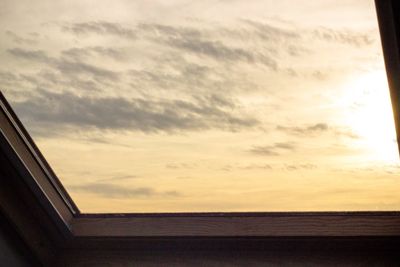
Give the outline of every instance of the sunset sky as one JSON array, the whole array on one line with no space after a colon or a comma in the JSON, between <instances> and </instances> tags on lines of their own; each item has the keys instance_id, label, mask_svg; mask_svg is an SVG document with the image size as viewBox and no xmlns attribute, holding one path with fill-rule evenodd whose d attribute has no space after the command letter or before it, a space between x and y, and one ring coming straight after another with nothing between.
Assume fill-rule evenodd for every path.
<instances>
[{"instance_id":1,"label":"sunset sky","mask_svg":"<svg viewBox=\"0 0 400 267\"><path fill-rule=\"evenodd\" d=\"M170 1L129 0L105 1L99 0L23 1L1 0L0 8L0 88L46 158L82 212L152 212L305 211L400 210L400 165L376 15L373 0L236 0Z\"/></svg>"}]
</instances>

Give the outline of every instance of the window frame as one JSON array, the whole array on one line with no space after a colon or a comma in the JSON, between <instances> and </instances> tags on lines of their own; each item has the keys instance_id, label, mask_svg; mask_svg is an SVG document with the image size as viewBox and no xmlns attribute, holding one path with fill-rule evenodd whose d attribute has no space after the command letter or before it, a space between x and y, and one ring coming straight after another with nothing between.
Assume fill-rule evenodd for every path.
<instances>
[{"instance_id":1,"label":"window frame","mask_svg":"<svg viewBox=\"0 0 400 267\"><path fill-rule=\"evenodd\" d=\"M134 213L120 214L85 214L81 213L7 102L4 96L0 93L0 149L8 160L11 175L22 182L17 186L26 188L33 196L29 198L22 194L22 200L8 196L11 201L7 204L0 199L0 210L15 224L18 231L27 243L32 237L32 229L23 223L24 214L18 211L18 201L25 201L28 205L36 205L42 209L48 223L55 229L49 234L58 247L84 247L90 244L97 246L110 242L121 245L121 241L131 245L140 243L169 242L188 239L207 240L231 240L237 241L250 238L255 239L264 239L285 240L293 238L351 238L359 240L363 238L400 238L400 212L375 211L371 212L238 212L216 213L151 213L139 214ZM400 3L395 0L375 0L387 74L394 115L398 143L400 152ZM31 243L37 253L43 257L40 246Z\"/></svg>"}]
</instances>

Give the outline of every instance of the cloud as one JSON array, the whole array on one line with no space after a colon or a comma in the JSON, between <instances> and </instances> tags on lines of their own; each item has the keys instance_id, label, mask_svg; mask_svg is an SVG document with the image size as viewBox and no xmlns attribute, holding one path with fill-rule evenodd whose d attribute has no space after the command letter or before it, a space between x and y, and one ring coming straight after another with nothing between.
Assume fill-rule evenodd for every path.
<instances>
[{"instance_id":1,"label":"cloud","mask_svg":"<svg viewBox=\"0 0 400 267\"><path fill-rule=\"evenodd\" d=\"M146 133L163 131L168 132L186 130L195 130L218 129L233 131L256 126L259 122L253 118L231 114L231 107L226 105L219 99L211 96L198 99L194 102L179 100L162 100L130 99L111 97L94 98L83 96L79 96L69 92L54 93L40 89L27 100L14 103L13 107L19 112L20 116L33 121L37 124L58 127L63 126L69 126L83 128L90 128L141 131Z\"/></svg>"},{"instance_id":2,"label":"cloud","mask_svg":"<svg viewBox=\"0 0 400 267\"><path fill-rule=\"evenodd\" d=\"M308 170L311 170L317 168L317 165L308 163L304 163L306 164L285 164L283 168L288 171Z\"/></svg>"},{"instance_id":3,"label":"cloud","mask_svg":"<svg viewBox=\"0 0 400 267\"><path fill-rule=\"evenodd\" d=\"M255 21L247 19L242 19L241 21L256 30L256 35L262 39L266 41L271 41L271 40L275 41L282 40L286 41L288 39L297 39L301 37L300 33L295 29L285 29L268 24Z\"/></svg>"},{"instance_id":4,"label":"cloud","mask_svg":"<svg viewBox=\"0 0 400 267\"><path fill-rule=\"evenodd\" d=\"M99 82L106 80L107 81L119 81L119 76L117 72L109 70L96 66L86 63L78 61L74 61L68 60L61 58L60 59L48 56L44 51L40 50L30 50L18 48L7 49L7 52L14 56L22 59L46 64L50 67L57 70L62 73L63 77L68 77L72 79L78 79L77 77L83 74L89 75L95 80Z\"/></svg>"},{"instance_id":5,"label":"cloud","mask_svg":"<svg viewBox=\"0 0 400 267\"><path fill-rule=\"evenodd\" d=\"M136 175L116 175L109 178L103 179L100 181L116 181L125 180L136 179L139 177Z\"/></svg>"},{"instance_id":6,"label":"cloud","mask_svg":"<svg viewBox=\"0 0 400 267\"><path fill-rule=\"evenodd\" d=\"M169 163L164 166L168 169L192 169L196 167L197 165L194 163Z\"/></svg>"},{"instance_id":7,"label":"cloud","mask_svg":"<svg viewBox=\"0 0 400 267\"><path fill-rule=\"evenodd\" d=\"M91 183L93 184L77 185L68 186L68 190L78 192L82 192L94 194L106 198L122 198L120 199L132 198L155 197L155 196L172 197L178 197L182 195L176 191L169 191L161 192L157 191L152 188L148 187L137 187L137 188L126 186L122 186L109 183Z\"/></svg>"},{"instance_id":8,"label":"cloud","mask_svg":"<svg viewBox=\"0 0 400 267\"><path fill-rule=\"evenodd\" d=\"M116 23L109 22L103 21L93 21L91 22L76 23L64 24L61 26L62 30L78 35L87 35L91 34L106 35L111 35L129 39L137 39L135 31L130 28L125 27L120 24Z\"/></svg>"},{"instance_id":9,"label":"cloud","mask_svg":"<svg viewBox=\"0 0 400 267\"><path fill-rule=\"evenodd\" d=\"M274 144L274 148L280 149L293 150L295 149L295 145L292 143L287 143L279 142Z\"/></svg>"},{"instance_id":10,"label":"cloud","mask_svg":"<svg viewBox=\"0 0 400 267\"><path fill-rule=\"evenodd\" d=\"M91 47L86 47L78 48L76 47L65 50L62 51L62 55L71 59L75 61L79 61L86 58L99 56L111 58L115 60L120 60L124 59L122 53L118 50L114 48L105 47L99 46L89 46Z\"/></svg>"},{"instance_id":11,"label":"cloud","mask_svg":"<svg viewBox=\"0 0 400 267\"><path fill-rule=\"evenodd\" d=\"M179 27L154 23L139 23L137 26L138 31L140 31L142 35L160 36L160 35L169 37L170 38L183 38L183 39L204 37L206 34L205 30L197 29L193 27Z\"/></svg>"},{"instance_id":12,"label":"cloud","mask_svg":"<svg viewBox=\"0 0 400 267\"><path fill-rule=\"evenodd\" d=\"M238 38L241 38L237 31L221 27L217 27L213 29L208 29L192 27L179 27L168 25L152 24L138 24L138 30L144 38L156 43L160 43L167 45L172 48L180 50L203 57L208 57L223 63L228 62L241 62L253 64L261 64L266 66L273 70L277 70L278 65L276 60L270 55L250 47L235 47L231 44L237 44ZM221 33L233 40L228 44L228 40L223 40Z\"/></svg>"},{"instance_id":13,"label":"cloud","mask_svg":"<svg viewBox=\"0 0 400 267\"><path fill-rule=\"evenodd\" d=\"M165 41L170 46L181 49L188 52L209 57L219 61L221 60L225 62L237 62L237 61L249 63L260 63L268 67L273 70L277 70L277 62L272 58L263 54L254 52L241 48L230 47L224 44L220 41L214 41L204 40L192 38L193 39L187 39L171 38Z\"/></svg>"},{"instance_id":14,"label":"cloud","mask_svg":"<svg viewBox=\"0 0 400 267\"><path fill-rule=\"evenodd\" d=\"M279 125L276 128L277 130L286 132L290 134L301 135L312 135L316 133L324 132L328 131L329 128L327 124L325 123L318 123L313 125L302 127L283 126Z\"/></svg>"},{"instance_id":15,"label":"cloud","mask_svg":"<svg viewBox=\"0 0 400 267\"><path fill-rule=\"evenodd\" d=\"M18 76L15 74L11 72L4 72L0 71L0 79L1 85L11 85L15 83L18 79Z\"/></svg>"},{"instance_id":16,"label":"cloud","mask_svg":"<svg viewBox=\"0 0 400 267\"><path fill-rule=\"evenodd\" d=\"M361 137L355 133L354 134L351 130L345 129L337 129L333 132L338 136L342 136L347 137L353 139L358 139Z\"/></svg>"},{"instance_id":17,"label":"cloud","mask_svg":"<svg viewBox=\"0 0 400 267\"><path fill-rule=\"evenodd\" d=\"M65 75L80 75L83 73L90 75L96 80L99 81L105 80L112 81L119 81L119 75L117 72L109 70L89 64L81 62L72 61L64 60L59 60L55 65L57 69Z\"/></svg>"},{"instance_id":18,"label":"cloud","mask_svg":"<svg viewBox=\"0 0 400 267\"><path fill-rule=\"evenodd\" d=\"M314 136L318 134L327 133L328 133L332 134L336 136L340 136L353 139L357 139L360 138L357 134L353 133L348 127L330 126L328 124L324 123L317 123L315 124L301 127L297 126L286 126L278 125L276 128L277 130L285 132L292 135L303 136Z\"/></svg>"},{"instance_id":19,"label":"cloud","mask_svg":"<svg viewBox=\"0 0 400 267\"><path fill-rule=\"evenodd\" d=\"M287 28L287 29L274 26L270 24L244 19L242 22L256 29L256 35L260 38L266 41L278 41L287 42L292 39L293 43L291 49L300 50L296 52L310 52L307 48L296 45L296 43L303 38L309 36L312 38L330 42L341 43L358 47L371 45L376 39L368 32L357 32L345 29L334 29L326 27L320 27L312 29L299 29L295 27Z\"/></svg>"},{"instance_id":20,"label":"cloud","mask_svg":"<svg viewBox=\"0 0 400 267\"><path fill-rule=\"evenodd\" d=\"M269 164L247 164L249 165L242 166L238 166L239 169L246 170L252 170L257 169L270 170L274 168Z\"/></svg>"},{"instance_id":21,"label":"cloud","mask_svg":"<svg viewBox=\"0 0 400 267\"><path fill-rule=\"evenodd\" d=\"M13 41L14 42L20 45L26 44L28 45L32 45L37 43L37 41L31 38L26 38L22 37L19 35L11 31L7 30L5 33L8 37L12 39Z\"/></svg>"},{"instance_id":22,"label":"cloud","mask_svg":"<svg viewBox=\"0 0 400 267\"><path fill-rule=\"evenodd\" d=\"M358 47L370 45L375 42L375 39L367 33L357 33L352 31L346 30L337 30L324 27L316 29L312 32L313 37L322 40L329 42L334 42L351 45Z\"/></svg>"},{"instance_id":23,"label":"cloud","mask_svg":"<svg viewBox=\"0 0 400 267\"><path fill-rule=\"evenodd\" d=\"M27 60L50 64L50 63L54 63L55 59L52 58L48 56L47 55L44 51L40 50L28 50L20 48L12 48L7 50L11 55Z\"/></svg>"},{"instance_id":24,"label":"cloud","mask_svg":"<svg viewBox=\"0 0 400 267\"><path fill-rule=\"evenodd\" d=\"M277 142L279 143L274 143L273 145L259 146L254 146L248 151L252 153L252 154L266 156L278 156L283 152L292 151L296 149L296 147L293 143L289 142L285 143L280 142L282 143Z\"/></svg>"},{"instance_id":25,"label":"cloud","mask_svg":"<svg viewBox=\"0 0 400 267\"><path fill-rule=\"evenodd\" d=\"M172 90L176 92L180 92L191 95L189 96L198 95L210 94L210 92L217 92L224 95L224 99L229 99L234 92L245 90L250 90L257 87L254 82L249 80L243 73L234 72L225 68L213 68L207 65L196 62L192 62L182 57L182 53L178 51L168 51L161 57L153 60L157 62L154 66L143 69L131 69L126 73L131 82L132 87L138 90L142 90L143 94L148 94L149 90L145 90L148 88L160 90L165 90L169 95Z\"/></svg>"}]
</instances>

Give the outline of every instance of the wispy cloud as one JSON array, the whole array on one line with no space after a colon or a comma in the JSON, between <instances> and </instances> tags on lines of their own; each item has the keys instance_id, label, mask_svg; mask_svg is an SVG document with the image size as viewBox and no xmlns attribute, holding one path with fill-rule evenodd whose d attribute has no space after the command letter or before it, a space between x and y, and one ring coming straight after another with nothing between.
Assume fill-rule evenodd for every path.
<instances>
[{"instance_id":1,"label":"wispy cloud","mask_svg":"<svg viewBox=\"0 0 400 267\"><path fill-rule=\"evenodd\" d=\"M37 43L37 40L33 39L34 38L24 37L19 35L12 31L7 30L5 33L6 35L7 36L17 44L22 45L26 44L27 45L33 45Z\"/></svg>"},{"instance_id":2,"label":"wispy cloud","mask_svg":"<svg viewBox=\"0 0 400 267\"><path fill-rule=\"evenodd\" d=\"M183 195L176 191L164 191L160 192L150 187L130 187L108 183L91 183L93 184L88 184L68 186L68 190L75 192L82 192L94 194L106 198L118 198L122 199L131 198L146 198L158 196L169 197L178 197Z\"/></svg>"},{"instance_id":3,"label":"wispy cloud","mask_svg":"<svg viewBox=\"0 0 400 267\"><path fill-rule=\"evenodd\" d=\"M254 146L248 151L252 153L252 154L266 156L277 156L281 155L282 152L292 151L296 149L296 147L294 143L288 142L286 143L280 142L276 143L272 145L258 146Z\"/></svg>"},{"instance_id":4,"label":"wispy cloud","mask_svg":"<svg viewBox=\"0 0 400 267\"><path fill-rule=\"evenodd\" d=\"M60 71L65 75L79 75L83 73L91 75L95 80L101 80L116 81L120 78L117 72L105 69L100 67L85 63L81 62L69 61L65 60L61 60L56 63L56 68Z\"/></svg>"},{"instance_id":5,"label":"wispy cloud","mask_svg":"<svg viewBox=\"0 0 400 267\"><path fill-rule=\"evenodd\" d=\"M130 99L111 97L96 98L79 96L69 92L55 93L39 89L36 94L25 101L14 103L15 109L28 118L32 119L38 124L75 126L80 127L93 127L101 129L122 129L148 132L190 130L203 130L215 128L231 131L254 127L259 123L256 119L232 114L230 106L226 107L222 101L212 96L197 100L193 102L178 100L158 100Z\"/></svg>"},{"instance_id":6,"label":"wispy cloud","mask_svg":"<svg viewBox=\"0 0 400 267\"><path fill-rule=\"evenodd\" d=\"M202 56L206 56L220 61L227 62L237 62L237 61L255 64L256 63L260 63L274 70L278 69L276 60L267 55L255 52L241 48L230 47L224 44L220 41L214 41L195 39L182 39L172 38L165 41L170 46L192 53Z\"/></svg>"},{"instance_id":7,"label":"wispy cloud","mask_svg":"<svg viewBox=\"0 0 400 267\"><path fill-rule=\"evenodd\" d=\"M312 170L318 167L316 166L318 165L307 163L303 163L305 164L285 164L283 167L285 170L290 171L308 170Z\"/></svg>"},{"instance_id":8,"label":"wispy cloud","mask_svg":"<svg viewBox=\"0 0 400 267\"><path fill-rule=\"evenodd\" d=\"M100 180L98 180L102 182L107 181L116 181L127 180L136 179L140 177L136 175L115 175L113 176L112 177Z\"/></svg>"},{"instance_id":9,"label":"wispy cloud","mask_svg":"<svg viewBox=\"0 0 400 267\"><path fill-rule=\"evenodd\" d=\"M241 21L255 30L255 34L252 35L260 38L265 41L278 41L282 41L286 42L289 39L296 39L294 40L301 38L301 34L295 29L286 29L272 25L269 24L264 22L260 22L248 19L242 19Z\"/></svg>"},{"instance_id":10,"label":"wispy cloud","mask_svg":"<svg viewBox=\"0 0 400 267\"><path fill-rule=\"evenodd\" d=\"M289 134L302 135L312 135L316 133L326 132L329 128L327 124L325 123L318 123L316 124L302 127L294 126L286 126L278 125L276 128L277 130L289 133Z\"/></svg>"},{"instance_id":11,"label":"wispy cloud","mask_svg":"<svg viewBox=\"0 0 400 267\"><path fill-rule=\"evenodd\" d=\"M71 48L64 50L61 52L63 56L67 57L75 61L80 61L84 59L87 59L91 57L106 57L111 58L115 60L122 60L123 58L121 51L114 48L98 46L91 46L87 47L77 47Z\"/></svg>"},{"instance_id":12,"label":"wispy cloud","mask_svg":"<svg viewBox=\"0 0 400 267\"><path fill-rule=\"evenodd\" d=\"M332 29L324 27L320 27L312 31L312 33L315 38L329 42L335 42L354 46L359 47L371 45L375 40L370 34L366 33L361 33L348 30L340 30Z\"/></svg>"},{"instance_id":13,"label":"wispy cloud","mask_svg":"<svg viewBox=\"0 0 400 267\"><path fill-rule=\"evenodd\" d=\"M135 31L118 23L116 23L105 21L90 21L92 22L73 23L65 24L61 25L62 30L73 33L79 35L87 35L91 34L106 35L111 35L131 39L136 39L136 35Z\"/></svg>"},{"instance_id":14,"label":"wispy cloud","mask_svg":"<svg viewBox=\"0 0 400 267\"><path fill-rule=\"evenodd\" d=\"M10 54L23 59L30 60L47 64L54 63L55 59L52 58L48 56L46 52L42 50L31 50L19 48L12 48L7 50Z\"/></svg>"},{"instance_id":15,"label":"wispy cloud","mask_svg":"<svg viewBox=\"0 0 400 267\"><path fill-rule=\"evenodd\" d=\"M326 133L332 134L336 136L340 136L354 139L358 139L360 137L351 131L351 129L344 127L334 126L330 126L326 123L317 123L312 125L300 126L287 126L277 125L276 130L284 132L292 135L308 137L308 136L312 136L312 137Z\"/></svg>"},{"instance_id":16,"label":"wispy cloud","mask_svg":"<svg viewBox=\"0 0 400 267\"><path fill-rule=\"evenodd\" d=\"M51 57L47 55L47 53L42 50L31 50L19 48L13 48L7 50L10 54L14 56L22 59L46 64L48 66L60 72L65 76L75 79L83 74L90 75L94 80L99 81L116 81L120 78L117 72L106 69L80 61L68 60L69 59Z\"/></svg>"}]
</instances>

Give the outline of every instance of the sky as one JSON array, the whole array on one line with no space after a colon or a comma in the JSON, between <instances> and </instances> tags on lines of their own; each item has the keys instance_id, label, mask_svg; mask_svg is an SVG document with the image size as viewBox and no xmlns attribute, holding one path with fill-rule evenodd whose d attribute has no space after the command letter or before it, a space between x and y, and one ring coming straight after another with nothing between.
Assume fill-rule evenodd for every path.
<instances>
[{"instance_id":1,"label":"sky","mask_svg":"<svg viewBox=\"0 0 400 267\"><path fill-rule=\"evenodd\" d=\"M67 190L82 212L218 212L241 211L333 211L400 210L400 166L391 107L375 10L373 0L279 0L234 0L106 1L48 0L28 1L0 0L0 88Z\"/></svg>"}]
</instances>

